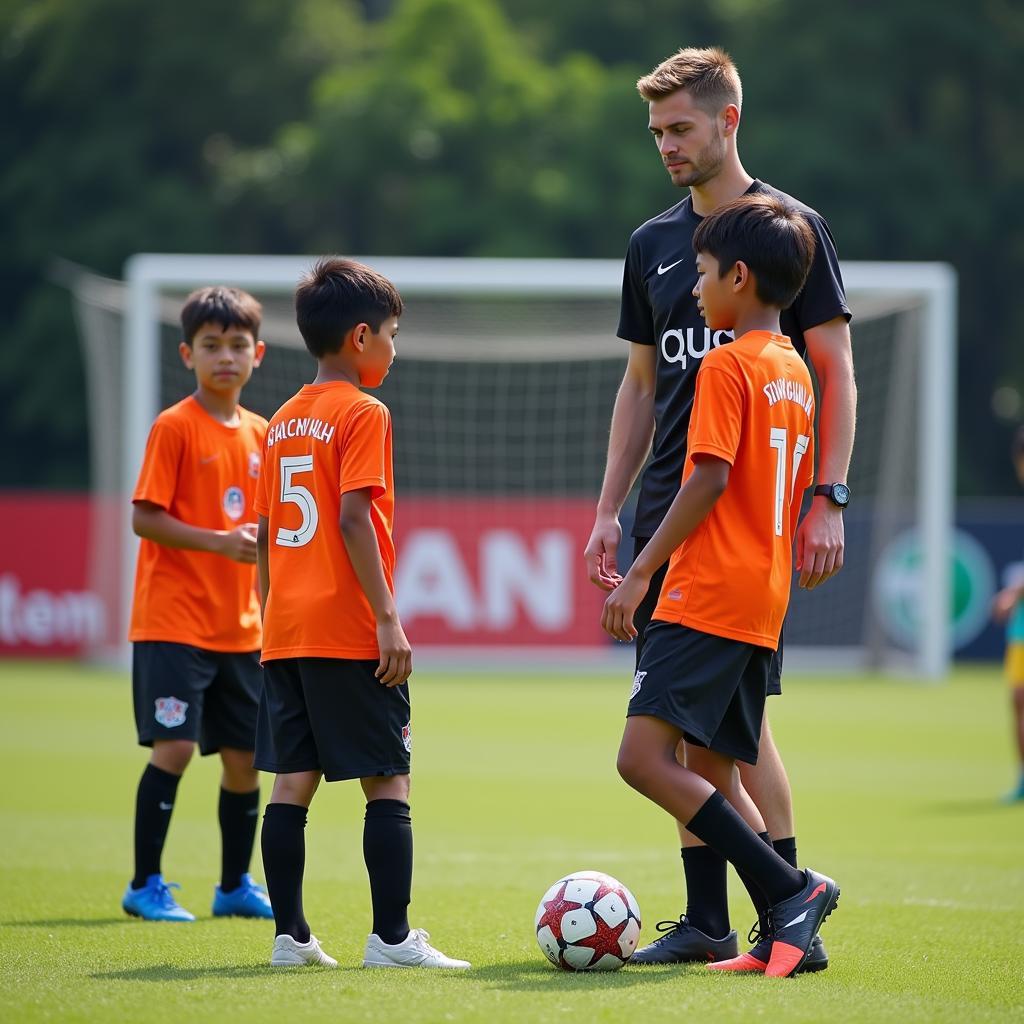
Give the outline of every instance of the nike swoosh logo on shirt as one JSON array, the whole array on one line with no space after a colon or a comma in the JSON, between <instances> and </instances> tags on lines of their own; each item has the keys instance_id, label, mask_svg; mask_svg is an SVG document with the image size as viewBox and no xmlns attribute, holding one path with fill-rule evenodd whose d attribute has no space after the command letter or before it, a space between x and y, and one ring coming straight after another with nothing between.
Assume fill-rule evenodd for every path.
<instances>
[{"instance_id":1,"label":"nike swoosh logo on shirt","mask_svg":"<svg viewBox=\"0 0 1024 1024\"><path fill-rule=\"evenodd\" d=\"M219 453L214 453L216 454L206 457L202 457L200 460L200 464L203 465L207 464L215 460L219 457Z\"/></svg>"},{"instance_id":2,"label":"nike swoosh logo on shirt","mask_svg":"<svg viewBox=\"0 0 1024 1024\"><path fill-rule=\"evenodd\" d=\"M684 260L680 259L675 262L668 265L667 266L659 264L657 271L658 275L662 275L676 266Z\"/></svg>"}]
</instances>

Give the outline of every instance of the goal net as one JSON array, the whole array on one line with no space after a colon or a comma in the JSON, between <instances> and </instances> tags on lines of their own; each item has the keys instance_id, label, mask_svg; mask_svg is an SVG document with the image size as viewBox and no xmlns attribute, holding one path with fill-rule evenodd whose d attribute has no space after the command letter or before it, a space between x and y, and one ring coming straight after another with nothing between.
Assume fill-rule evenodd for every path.
<instances>
[{"instance_id":1,"label":"goal net","mask_svg":"<svg viewBox=\"0 0 1024 1024\"><path fill-rule=\"evenodd\" d=\"M395 367L377 394L391 409L394 418L399 607L410 638L420 651L494 659L526 654L545 659L615 656L598 626L602 595L587 581L582 555L602 478L611 410L626 361L626 345L614 337L622 268L617 260L527 260L358 257L394 280L406 300ZM809 593L795 589L786 631L787 665L897 668L935 677L944 673L951 655L949 627L955 281L944 264L847 263L843 268L854 318L854 355L859 388L858 433L850 480L854 499L846 514L846 568L823 588ZM267 356L243 393L242 404L268 417L316 372L293 323L292 291L314 257L143 255L129 261L125 283L79 272L72 284L88 374L93 502L90 584L111 610L107 640L92 654L106 660L127 655L124 638L137 545L128 527L128 503L153 417L195 387L177 354L181 302L192 288L217 282L247 288L263 302ZM621 565L628 563L631 502L624 511Z\"/></svg>"}]
</instances>

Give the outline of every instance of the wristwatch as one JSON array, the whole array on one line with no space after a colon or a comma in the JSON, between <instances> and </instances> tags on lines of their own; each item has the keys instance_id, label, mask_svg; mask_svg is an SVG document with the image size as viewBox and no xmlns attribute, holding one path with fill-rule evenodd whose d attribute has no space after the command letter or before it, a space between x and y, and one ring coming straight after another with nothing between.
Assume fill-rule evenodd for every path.
<instances>
[{"instance_id":1,"label":"wristwatch","mask_svg":"<svg viewBox=\"0 0 1024 1024\"><path fill-rule=\"evenodd\" d=\"M822 484L815 487L813 494L816 496L826 496L836 506L841 509L845 509L848 505L850 500L851 494L849 487L845 484L841 483L833 483L831 484Z\"/></svg>"}]
</instances>

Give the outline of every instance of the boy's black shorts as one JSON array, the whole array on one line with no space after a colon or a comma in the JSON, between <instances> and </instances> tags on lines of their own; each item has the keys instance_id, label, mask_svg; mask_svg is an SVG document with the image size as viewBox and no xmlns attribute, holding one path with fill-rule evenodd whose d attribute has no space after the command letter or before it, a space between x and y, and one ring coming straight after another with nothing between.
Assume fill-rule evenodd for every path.
<instances>
[{"instance_id":1,"label":"boy's black shorts","mask_svg":"<svg viewBox=\"0 0 1024 1024\"><path fill-rule=\"evenodd\" d=\"M642 659L647 625L650 624L660 596L660 592L667 572L667 562L652 575L648 592L634 614L634 625L638 632L635 644L636 658L635 663L638 670ZM768 695L782 695L783 636L780 632L778 650L774 652L769 672ZM649 538L634 538L634 560L648 543Z\"/></svg>"},{"instance_id":2,"label":"boy's black shorts","mask_svg":"<svg viewBox=\"0 0 1024 1024\"><path fill-rule=\"evenodd\" d=\"M408 774L410 770L411 738L410 702L408 684L386 688L374 675L380 661L303 657L265 661L264 684L259 710L254 767L277 774L320 770L327 781Z\"/></svg>"},{"instance_id":3,"label":"boy's black shorts","mask_svg":"<svg viewBox=\"0 0 1024 1024\"><path fill-rule=\"evenodd\" d=\"M643 656L635 678L626 716L651 715L681 728L686 741L750 764L756 764L773 651L765 647L704 633L682 625L655 620L648 626Z\"/></svg>"},{"instance_id":4,"label":"boy's black shorts","mask_svg":"<svg viewBox=\"0 0 1024 1024\"><path fill-rule=\"evenodd\" d=\"M187 740L198 742L201 755L211 754L223 747L248 751L254 748L262 675L258 651L236 653L211 651L185 644L160 641L138 641L133 644L132 685L139 745L152 747L154 740Z\"/></svg>"}]
</instances>

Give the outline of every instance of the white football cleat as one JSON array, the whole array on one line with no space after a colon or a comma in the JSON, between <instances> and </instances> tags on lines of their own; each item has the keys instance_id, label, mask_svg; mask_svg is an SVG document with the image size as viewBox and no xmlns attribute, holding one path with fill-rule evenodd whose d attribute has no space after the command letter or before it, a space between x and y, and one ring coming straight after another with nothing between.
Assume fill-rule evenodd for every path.
<instances>
[{"instance_id":1,"label":"white football cleat","mask_svg":"<svg viewBox=\"0 0 1024 1024\"><path fill-rule=\"evenodd\" d=\"M363 967L386 968L418 968L467 969L472 965L467 961L450 958L428 943L429 933L422 929L412 929L402 943L391 945L385 943L375 934L369 934L364 952Z\"/></svg>"},{"instance_id":2,"label":"white football cleat","mask_svg":"<svg viewBox=\"0 0 1024 1024\"><path fill-rule=\"evenodd\" d=\"M307 965L337 968L338 962L323 951L316 937L312 935L307 943L299 943L291 935L283 934L276 936L270 963L272 967L286 967Z\"/></svg>"}]
</instances>

